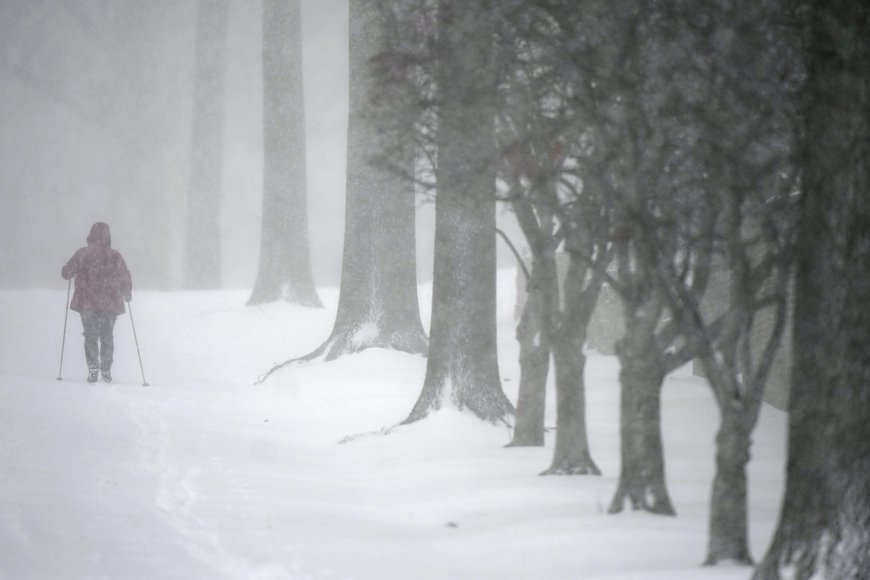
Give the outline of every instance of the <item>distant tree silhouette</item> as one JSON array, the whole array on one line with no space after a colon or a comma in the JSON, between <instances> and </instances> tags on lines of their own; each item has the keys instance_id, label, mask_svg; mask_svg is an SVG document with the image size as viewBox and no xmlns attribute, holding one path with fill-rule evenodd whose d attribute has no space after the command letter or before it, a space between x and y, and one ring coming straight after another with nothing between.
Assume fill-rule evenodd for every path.
<instances>
[{"instance_id":1,"label":"distant tree silhouette","mask_svg":"<svg viewBox=\"0 0 870 580\"><path fill-rule=\"evenodd\" d=\"M226 72L226 53L228 8L226 0L199 0L197 6L195 57L191 169L187 213L187 236L185 270L185 285L191 289L216 288L221 285L221 248L220 221L224 91Z\"/></svg>"},{"instance_id":2,"label":"distant tree silhouette","mask_svg":"<svg viewBox=\"0 0 870 580\"><path fill-rule=\"evenodd\" d=\"M301 13L300 0L263 0L263 87L264 175L261 242L258 274L248 305L280 300L307 306L322 306L315 287L310 264L307 204Z\"/></svg>"}]
</instances>

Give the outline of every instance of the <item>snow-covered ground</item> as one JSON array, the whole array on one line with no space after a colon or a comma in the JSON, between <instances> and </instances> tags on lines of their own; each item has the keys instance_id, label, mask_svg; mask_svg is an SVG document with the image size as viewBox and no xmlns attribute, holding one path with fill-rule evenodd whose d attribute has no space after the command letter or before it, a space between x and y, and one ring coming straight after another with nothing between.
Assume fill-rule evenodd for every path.
<instances>
[{"instance_id":1,"label":"snow-covered ground","mask_svg":"<svg viewBox=\"0 0 870 580\"><path fill-rule=\"evenodd\" d=\"M253 382L274 364L314 349L332 330L337 290L322 289L326 309L309 309L281 304L245 308L246 291L134 293L133 312L149 386L143 389L129 314L117 320L115 384L86 384L80 319L70 312L62 381L57 381L66 287L55 290L0 290L0 578L105 578L116 579L427 578L744 579L750 571L737 567L703 568L717 411L707 386L684 369L666 380L663 411L669 487L679 516L668 518L639 513L605 514L618 477L618 369L615 359L590 353L587 379L591 446L603 477L539 477L550 461L555 434L549 433L546 448L505 448L511 433L454 410L444 410L422 422L383 432L406 418L422 387L426 359L376 349L332 362L285 368L261 385ZM765 406L756 432L750 474L750 531L754 557L762 556L774 527L782 491L786 421L782 412ZM519 376L513 325L514 271L500 272L499 352L504 389L514 402ZM429 319L429 288L422 287L424 324ZM556 423L551 391L547 425Z\"/></svg>"}]
</instances>

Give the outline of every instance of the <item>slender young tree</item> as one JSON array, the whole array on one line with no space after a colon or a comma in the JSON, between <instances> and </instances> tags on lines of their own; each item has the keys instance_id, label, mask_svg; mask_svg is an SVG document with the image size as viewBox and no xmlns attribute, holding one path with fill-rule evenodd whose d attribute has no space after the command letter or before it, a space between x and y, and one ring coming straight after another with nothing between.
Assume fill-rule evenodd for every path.
<instances>
[{"instance_id":1,"label":"slender young tree","mask_svg":"<svg viewBox=\"0 0 870 580\"><path fill-rule=\"evenodd\" d=\"M550 368L551 350L549 321L555 304L559 303L559 289L556 253L555 219L551 212L545 210L537 212L525 196L517 195L512 203L513 208L531 250L531 268L525 279L527 296L515 334L519 345L520 383L518 387L517 409L513 436L509 446L543 446L545 442L545 416L546 386Z\"/></svg>"},{"instance_id":2,"label":"slender young tree","mask_svg":"<svg viewBox=\"0 0 870 580\"><path fill-rule=\"evenodd\" d=\"M499 51L501 77L498 132L502 154L500 179L511 187L508 196L531 253L531 270L527 282L527 299L516 334L520 345L521 377L517 407L516 426L511 446L544 444L544 403L551 356L555 372L557 423L555 448L552 466L543 474L599 474L598 469L591 457L586 426L583 344L594 304L601 289L608 254L607 215L595 188L586 186L586 176L578 175L578 167L590 153L582 144L588 123L574 106L574 78L563 74L568 41L579 13L575 8L538 3L506 2L500 4ZM564 262L556 251L562 245Z\"/></svg>"},{"instance_id":3,"label":"slender young tree","mask_svg":"<svg viewBox=\"0 0 870 580\"><path fill-rule=\"evenodd\" d=\"M757 580L862 579L870 572L870 385L870 272L870 7L866 2L851 0L809 2L808 74L803 152L804 185L799 236L790 403L786 489L777 529L767 554L753 577Z\"/></svg>"},{"instance_id":4,"label":"slender young tree","mask_svg":"<svg viewBox=\"0 0 870 580\"><path fill-rule=\"evenodd\" d=\"M537 362L544 347L552 348L556 370L557 404L557 432L553 466L545 473L598 474L598 469L591 458L585 424L584 345L588 324L605 279L616 287L615 279L606 271L614 249L610 238L611 202L606 201L614 185L608 182L628 138L611 116L625 95L619 95L613 86L625 86L612 81L621 55L620 46L629 42L625 34L617 36L620 10L601 4L570 5L537 1L531 10L526 4L514 11L508 44L517 56L510 62L518 71L512 76L502 133L510 133L515 160L504 173L521 172L514 190L524 183L523 201L533 207L527 212L515 201L516 214L530 245L533 260L528 304L535 309L524 312L524 321L532 318L537 308L535 291L547 298L544 281L555 280L552 252L563 241L570 263L555 300L547 300L549 307L542 317L543 338L530 343L528 363ZM517 425L541 426L541 395L546 375L539 371L528 376L537 380L520 384ZM560 225L558 233L546 224L550 213ZM530 437L525 429L514 434L522 440ZM528 364L530 372L542 368L540 364ZM534 276L537 266L540 278Z\"/></svg>"},{"instance_id":5,"label":"slender young tree","mask_svg":"<svg viewBox=\"0 0 870 580\"><path fill-rule=\"evenodd\" d=\"M678 219L679 207L674 199L682 189L698 186L697 165L690 156L698 144L686 136L686 114L677 106L660 116L650 104L668 98L684 107L685 84L675 81L663 86L657 79L679 77L684 64L662 47L663 32L670 32L671 46L686 41L669 29L669 18L655 18L655 3L643 2L615 18L616 57L611 68L597 71L597 83L616 88L607 102L619 111L615 116L604 105L597 116L605 122L598 132L608 149L619 153L613 165L620 178L599 180L611 188L606 197L619 206L615 240L617 258L616 279L611 284L623 303L624 335L614 346L620 362L620 475L609 513L619 513L626 507L663 515L676 514L667 489L661 425L661 397L665 376L691 359L692 352L670 314L666 297L656 280L656 262L649 259L647 238L631 217L642 208L655 207L656 213ZM685 277L694 296L702 294L709 272L709 244L701 244L694 252ZM656 181L667 180L665 191L655 187ZM670 177L654 179L662 173Z\"/></svg>"},{"instance_id":6,"label":"slender young tree","mask_svg":"<svg viewBox=\"0 0 870 580\"><path fill-rule=\"evenodd\" d=\"M497 361L496 319L495 206L496 165L495 115L496 81L494 63L494 33L495 3L488 0L475 1L445 0L438 7L438 57L436 77L439 95L436 219L432 317L428 363L422 392L405 423L417 421L446 404L471 411L482 419L493 422L505 420L513 413L513 406L502 391Z\"/></svg>"},{"instance_id":7,"label":"slender young tree","mask_svg":"<svg viewBox=\"0 0 870 580\"><path fill-rule=\"evenodd\" d=\"M641 49L636 31L642 10L636 3L601 2L563 3L545 1L519 4L511 40L524 65L507 101L520 102L537 99L555 122L548 130L527 114L514 114L502 125L513 130L515 141L528 145L527 163L538 152L559 148L571 150L555 172L538 166L520 182L535 184L534 175L550 175L557 184L549 198L537 190L529 197L535 208L528 219L516 211L527 237L534 257L541 237L536 221L556 207L561 230L555 244L564 243L571 262L557 307L545 316L548 341L538 340L528 352L537 354L543 347L571 339L556 360L558 421L556 452L551 473L597 473L586 439L584 385L582 379L586 328L605 279L622 299L626 313L626 339L620 344L621 377L622 473L611 511L620 511L625 504L656 513L674 513L665 484L660 422L660 392L666 373L688 357L685 349L674 349L678 336L673 325L662 327L666 312L664 297L656 291L652 267L641 260L624 217L620 236L615 236L612 209L619 200L652 198L643 174L662 158L658 151L651 154L646 130L632 113L642 106ZM517 426L524 425L527 407L537 420L540 396L524 396L521 383L521 401L530 400L536 405L518 405ZM616 249L620 257L618 277L608 270ZM530 279L530 304L537 288ZM558 371L564 364L570 371Z\"/></svg>"},{"instance_id":8,"label":"slender young tree","mask_svg":"<svg viewBox=\"0 0 870 580\"><path fill-rule=\"evenodd\" d=\"M226 53L228 9L226 0L199 0L197 5L192 142L192 153L187 215L187 236L185 269L186 287L192 289L217 288L221 282L221 258L220 217L224 91L226 71Z\"/></svg>"},{"instance_id":9,"label":"slender young tree","mask_svg":"<svg viewBox=\"0 0 870 580\"><path fill-rule=\"evenodd\" d=\"M302 49L301 9L300 0L263 0L263 84L264 174L261 243L258 274L248 305L254 305L282 299L295 304L318 307L322 305L316 290L311 271L308 230Z\"/></svg>"},{"instance_id":10,"label":"slender young tree","mask_svg":"<svg viewBox=\"0 0 870 580\"><path fill-rule=\"evenodd\" d=\"M515 432L515 446L529 437L533 441L542 439L544 390L548 366L544 365L552 355L556 390L556 438L552 464L542 475L599 475L600 471L592 458L587 432L584 346L589 323L605 279L607 265L613 256L609 248L609 212L592 180L579 180L575 169L587 153L580 147L565 148L566 135L579 140L577 126L564 111L537 127L550 125L550 129L533 139L531 135L521 135L526 163L520 164L533 169L516 181L515 190L524 182L528 184L514 203L517 217L530 245L533 259L529 296L523 322L530 322L530 328L518 327L521 349L523 373L528 375L528 384L521 384L522 415L518 413L517 425L524 430ZM560 246L564 247L567 265L560 281L556 250ZM552 101L553 97L544 90L542 101ZM529 337L529 330L533 330L538 334Z\"/></svg>"},{"instance_id":11,"label":"slender young tree","mask_svg":"<svg viewBox=\"0 0 870 580\"><path fill-rule=\"evenodd\" d=\"M584 345L591 315L605 279L607 265L612 256L609 234L610 215L599 185L588 169L608 158L602 146L591 147L590 127L594 117L581 105L589 77L580 77L572 60L579 39L578 28L590 12L569 4L511 2L503 4L499 46L502 72L499 130L503 153L501 179L510 185L510 199L529 246L532 260L528 286L528 299L517 332L520 343L521 380L513 445L534 445L543 443L543 403L551 355L555 371L557 424L553 464L544 474L599 474L599 469L592 460L586 428L585 363ZM556 248L564 248L565 269L557 268Z\"/></svg>"},{"instance_id":12,"label":"slender young tree","mask_svg":"<svg viewBox=\"0 0 870 580\"><path fill-rule=\"evenodd\" d=\"M633 205L632 214L643 232L642 242L676 321L703 366L720 412L710 510L707 566L729 561L749 565L747 465L766 380L784 332L795 222L796 174L794 155L794 91L799 74L794 41L787 32L782 3L774 1L744 6L732 1L706 7L704 17L693 17L693 6L681 5L697 44L693 56L694 98L704 106L687 108L672 99L662 99L663 110L689 110L692 120L686 127L699 136L697 154L701 162L703 180L684 188L670 178L661 181L680 194L667 199L674 210ZM694 282L692 262L707 253L705 246L711 245L712 264L727 278L723 313L704 313Z\"/></svg>"},{"instance_id":13,"label":"slender young tree","mask_svg":"<svg viewBox=\"0 0 870 580\"><path fill-rule=\"evenodd\" d=\"M509 202L526 241L528 252L528 265L521 256L520 261L524 276L526 297L516 330L516 336L519 346L520 379L513 436L509 446L543 446L545 442L545 417L546 387L551 365L553 322L559 311L560 286L557 265L557 248L562 240L558 234L558 205L553 184L558 180L564 158L563 154L552 155L561 132L553 130L558 109L547 111L543 103L554 94L547 75L539 79L536 73L546 70L543 59L537 58L520 12L506 9L510 4L502 4L502 17L497 47L502 73L497 134L500 153L499 178L510 187L504 199Z\"/></svg>"},{"instance_id":14,"label":"slender young tree","mask_svg":"<svg viewBox=\"0 0 870 580\"><path fill-rule=\"evenodd\" d=\"M585 355L583 351L589 322L604 281L598 273L609 259L601 253L595 264L590 265L587 256L596 254L591 247L603 241L599 236L585 238L582 230L572 231L566 239L566 248L570 257L564 283L564 309L554 327L552 340L557 402L557 430L552 465L542 474L549 475L597 475L601 473L591 456L586 423ZM587 210L583 211L587 217L594 219L595 213Z\"/></svg>"}]
</instances>

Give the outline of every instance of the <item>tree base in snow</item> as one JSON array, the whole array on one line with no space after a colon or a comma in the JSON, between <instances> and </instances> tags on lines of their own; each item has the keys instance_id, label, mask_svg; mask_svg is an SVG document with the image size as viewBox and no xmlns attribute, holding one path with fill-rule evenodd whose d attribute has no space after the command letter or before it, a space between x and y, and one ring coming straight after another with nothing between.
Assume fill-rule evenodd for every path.
<instances>
[{"instance_id":1,"label":"tree base in snow","mask_svg":"<svg viewBox=\"0 0 870 580\"><path fill-rule=\"evenodd\" d=\"M524 439L515 439L513 440L505 446L506 448L523 447L543 447L545 443L543 439L532 439L528 440Z\"/></svg>"},{"instance_id":2,"label":"tree base in snow","mask_svg":"<svg viewBox=\"0 0 870 580\"><path fill-rule=\"evenodd\" d=\"M580 463L563 463L552 466L540 474L541 476L552 475L593 475L600 476L601 472L592 460L588 460Z\"/></svg>"},{"instance_id":3,"label":"tree base in snow","mask_svg":"<svg viewBox=\"0 0 870 580\"><path fill-rule=\"evenodd\" d=\"M620 483L615 496L608 510L609 514L621 513L628 504L633 511L644 511L656 515L675 516L676 512L666 492L650 487L640 487L630 492L626 484Z\"/></svg>"},{"instance_id":4,"label":"tree base in snow","mask_svg":"<svg viewBox=\"0 0 870 580\"><path fill-rule=\"evenodd\" d=\"M358 340L358 331L344 331L339 333L334 332L332 336L312 352L304 356L292 358L280 364L275 366L257 380L256 384L260 384L275 372L285 367L316 360L331 361L346 355L356 354L369 348L381 348L425 356L428 347L425 335L403 336L396 334L386 337L380 335L372 337L364 341Z\"/></svg>"},{"instance_id":5,"label":"tree base in snow","mask_svg":"<svg viewBox=\"0 0 870 580\"><path fill-rule=\"evenodd\" d=\"M752 567L754 563L751 557L747 554L736 557L731 556L727 557L723 556L708 556L702 565L705 567L715 566L721 564L730 564L734 565Z\"/></svg>"}]
</instances>

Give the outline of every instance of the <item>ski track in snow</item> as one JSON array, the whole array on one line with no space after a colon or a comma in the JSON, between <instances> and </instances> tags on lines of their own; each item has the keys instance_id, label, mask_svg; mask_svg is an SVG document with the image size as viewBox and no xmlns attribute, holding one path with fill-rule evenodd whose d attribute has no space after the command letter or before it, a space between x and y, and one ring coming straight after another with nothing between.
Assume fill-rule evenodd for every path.
<instances>
[{"instance_id":1,"label":"ski track in snow","mask_svg":"<svg viewBox=\"0 0 870 580\"><path fill-rule=\"evenodd\" d=\"M128 403L129 416L139 429L140 435L138 443L141 467L155 475L157 483L154 493L154 503L159 512L179 536L181 543L192 556L213 571L215 578L270 580L288 577L288 573L283 567L274 565L257 565L251 559L235 553L227 546L219 531L210 523L197 514L197 504L203 496L203 492L197 482L197 478L204 476L200 467L190 467L185 463L173 458L173 440L170 427L165 417L167 410L159 411L155 402L149 400L144 403ZM220 461L213 460L215 475L221 476ZM208 455L209 449L200 449ZM244 501L251 496L243 496Z\"/></svg>"}]
</instances>

